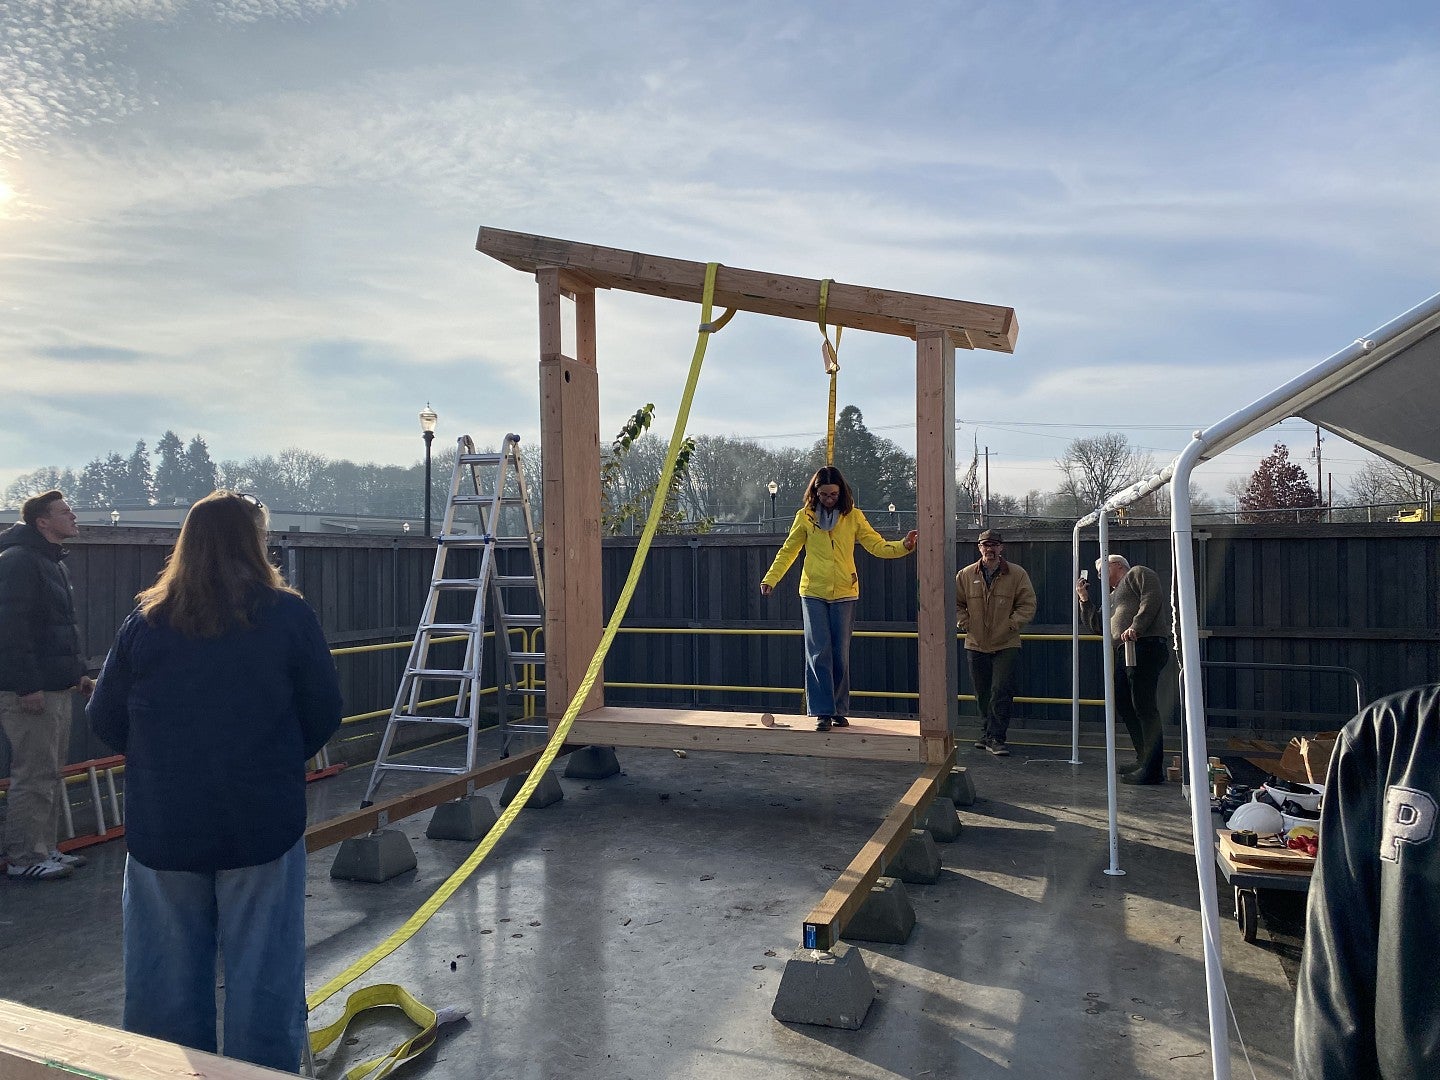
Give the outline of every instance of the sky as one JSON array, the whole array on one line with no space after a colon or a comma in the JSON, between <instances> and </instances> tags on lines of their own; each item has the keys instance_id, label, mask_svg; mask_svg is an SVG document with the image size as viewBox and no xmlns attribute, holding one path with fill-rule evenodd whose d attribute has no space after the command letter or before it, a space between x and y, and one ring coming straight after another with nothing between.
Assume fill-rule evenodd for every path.
<instances>
[{"instance_id":1,"label":"sky","mask_svg":"<svg viewBox=\"0 0 1440 1080\"><path fill-rule=\"evenodd\" d=\"M432 402L443 445L465 433L494 446L508 430L539 439L535 282L474 250L482 225L668 256L1015 307L1020 331L1015 353L958 352L957 447L989 447L992 490L1017 495L1058 486L1054 462L1073 438L1120 430L1164 465L1198 428L1214 423L1440 290L1440 8L1418 3L1107 2L850 3L426 0L0 0L0 487L40 465L76 465L170 430L204 437L217 461L300 447L336 458L409 464L423 453L417 413ZM742 314L711 342L689 431L783 444L810 443L823 431L827 391L815 325ZM597 299L602 440L649 400L668 434L694 344L697 307L605 291ZM871 429L914 451L914 344L855 331L841 344L840 403L857 405ZM1309 469L1315 429L1292 420L1197 473L1212 494L1248 474L1278 439ZM1321 451L1338 493L1365 453L1328 435Z\"/></svg>"}]
</instances>

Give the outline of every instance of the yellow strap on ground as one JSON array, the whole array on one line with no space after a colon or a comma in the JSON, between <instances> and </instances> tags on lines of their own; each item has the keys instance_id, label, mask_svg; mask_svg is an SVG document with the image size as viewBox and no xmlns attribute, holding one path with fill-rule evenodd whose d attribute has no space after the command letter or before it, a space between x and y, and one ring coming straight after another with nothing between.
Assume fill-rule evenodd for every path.
<instances>
[{"instance_id":1,"label":"yellow strap on ground","mask_svg":"<svg viewBox=\"0 0 1440 1080\"><path fill-rule=\"evenodd\" d=\"M345 1080L375 1080L426 1051L434 1042L439 1021L438 1014L397 984L375 984L352 993L346 1000L344 1012L335 1022L310 1033L312 1054L322 1052L337 1041L355 1018L368 1009L387 1006L401 1009L420 1029L416 1034L380 1056L355 1065L345 1073Z\"/></svg>"},{"instance_id":2,"label":"yellow strap on ground","mask_svg":"<svg viewBox=\"0 0 1440 1080\"><path fill-rule=\"evenodd\" d=\"M586 673L548 743L523 785L474 851L402 926L307 998L307 1007L312 1011L403 945L426 923L480 865L503 836L533 794L554 761L595 682L632 599L652 541L660 521L683 441L691 406L709 338L716 328L710 323L715 279L719 264L707 264L699 334L656 493L626 581ZM366 1073L367 1078L384 1077L398 1062L393 1051L377 1061L384 1071ZM333 1029L334 1024L310 1035L312 1051L317 1050L320 1035ZM352 1000L366 993L363 989L352 996Z\"/></svg>"},{"instance_id":3,"label":"yellow strap on ground","mask_svg":"<svg viewBox=\"0 0 1440 1080\"><path fill-rule=\"evenodd\" d=\"M818 310L818 321L822 334L822 358L825 370L830 378L826 435L826 465L834 465L834 456L837 400L838 360L838 350L843 330L842 326L837 325L834 343L830 341L827 323L828 289L832 279L823 279L820 284L820 294Z\"/></svg>"}]
</instances>

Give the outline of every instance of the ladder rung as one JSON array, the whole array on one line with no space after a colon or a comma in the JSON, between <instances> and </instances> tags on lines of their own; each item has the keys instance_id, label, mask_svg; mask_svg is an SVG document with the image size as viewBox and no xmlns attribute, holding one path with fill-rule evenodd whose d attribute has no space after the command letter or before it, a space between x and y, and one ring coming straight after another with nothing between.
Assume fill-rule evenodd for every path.
<instances>
[{"instance_id":1,"label":"ladder rung","mask_svg":"<svg viewBox=\"0 0 1440 1080\"><path fill-rule=\"evenodd\" d=\"M457 456L457 463L463 465L497 465L504 459L502 454L462 454Z\"/></svg>"},{"instance_id":2,"label":"ladder rung","mask_svg":"<svg viewBox=\"0 0 1440 1080\"><path fill-rule=\"evenodd\" d=\"M404 674L408 677L424 679L448 679L460 681L468 681L480 678L479 670L471 671L464 669L436 669L423 668L419 669L407 669Z\"/></svg>"},{"instance_id":3,"label":"ladder rung","mask_svg":"<svg viewBox=\"0 0 1440 1080\"><path fill-rule=\"evenodd\" d=\"M455 775L467 773L471 771L463 767L424 766L383 762L375 762L374 770L384 770L407 771L425 773L435 773Z\"/></svg>"},{"instance_id":4,"label":"ladder rung","mask_svg":"<svg viewBox=\"0 0 1440 1080\"><path fill-rule=\"evenodd\" d=\"M507 628L537 628L543 626L545 618L541 615L519 615L500 612L498 616L499 621Z\"/></svg>"},{"instance_id":5,"label":"ladder rung","mask_svg":"<svg viewBox=\"0 0 1440 1080\"><path fill-rule=\"evenodd\" d=\"M542 652L527 652L513 651L508 654L512 663L521 664L544 664L546 654Z\"/></svg>"},{"instance_id":6,"label":"ladder rung","mask_svg":"<svg viewBox=\"0 0 1440 1080\"><path fill-rule=\"evenodd\" d=\"M437 542L453 548L476 547L483 547L492 543L494 538L486 534L470 534L443 534L437 537Z\"/></svg>"},{"instance_id":7,"label":"ladder rung","mask_svg":"<svg viewBox=\"0 0 1440 1080\"><path fill-rule=\"evenodd\" d=\"M481 631L482 627L472 623L436 623L421 624L418 628L421 632L450 634L475 633Z\"/></svg>"},{"instance_id":8,"label":"ladder rung","mask_svg":"<svg viewBox=\"0 0 1440 1080\"><path fill-rule=\"evenodd\" d=\"M443 590L480 589L482 582L480 578L457 578L453 579L437 579L432 581L432 587Z\"/></svg>"},{"instance_id":9,"label":"ladder rung","mask_svg":"<svg viewBox=\"0 0 1440 1080\"><path fill-rule=\"evenodd\" d=\"M524 575L520 576L495 574L493 580L499 587L522 587L527 586L536 587L536 578L532 575Z\"/></svg>"},{"instance_id":10,"label":"ladder rung","mask_svg":"<svg viewBox=\"0 0 1440 1080\"><path fill-rule=\"evenodd\" d=\"M447 724L468 727L470 723L468 717L457 717L431 716L412 714L395 714L390 718L392 723L414 723Z\"/></svg>"}]
</instances>

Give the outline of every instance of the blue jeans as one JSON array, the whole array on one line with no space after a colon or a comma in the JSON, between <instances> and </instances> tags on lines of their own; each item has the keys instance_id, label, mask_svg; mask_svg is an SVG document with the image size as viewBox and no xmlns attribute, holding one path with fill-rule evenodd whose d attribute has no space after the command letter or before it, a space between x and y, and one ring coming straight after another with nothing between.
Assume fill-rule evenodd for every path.
<instances>
[{"instance_id":1,"label":"blue jeans","mask_svg":"<svg viewBox=\"0 0 1440 1080\"><path fill-rule=\"evenodd\" d=\"M850 707L849 668L848 658L855 617L856 601L832 601L801 596L802 604L806 661L805 686L808 715L816 716L848 715Z\"/></svg>"},{"instance_id":2,"label":"blue jeans","mask_svg":"<svg viewBox=\"0 0 1440 1080\"><path fill-rule=\"evenodd\" d=\"M283 857L263 865L214 872L156 871L127 856L123 896L125 995L123 1026L126 1030L210 1052L216 1052L216 959L223 960L225 993L223 1052L226 1056L293 1073L299 1068L306 1033L304 899L306 856L303 836Z\"/></svg>"}]
</instances>

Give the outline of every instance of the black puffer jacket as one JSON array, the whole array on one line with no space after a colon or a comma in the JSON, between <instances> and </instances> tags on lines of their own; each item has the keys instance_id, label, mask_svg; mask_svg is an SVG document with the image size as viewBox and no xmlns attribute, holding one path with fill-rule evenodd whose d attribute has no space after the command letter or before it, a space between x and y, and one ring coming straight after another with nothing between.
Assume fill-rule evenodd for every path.
<instances>
[{"instance_id":1,"label":"black puffer jacket","mask_svg":"<svg viewBox=\"0 0 1440 1080\"><path fill-rule=\"evenodd\" d=\"M60 691L76 686L84 672L70 580L61 562L66 550L43 538L34 527L19 522L0 535L0 688L23 696L39 690Z\"/></svg>"}]
</instances>

